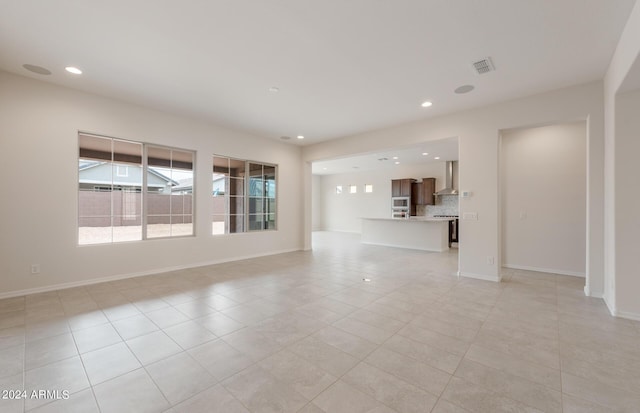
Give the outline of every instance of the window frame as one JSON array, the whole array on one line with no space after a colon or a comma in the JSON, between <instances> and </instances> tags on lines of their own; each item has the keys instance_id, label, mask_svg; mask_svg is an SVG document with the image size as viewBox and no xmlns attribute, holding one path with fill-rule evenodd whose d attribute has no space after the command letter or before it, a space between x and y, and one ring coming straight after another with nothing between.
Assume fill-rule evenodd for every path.
<instances>
[{"instance_id":1,"label":"window frame","mask_svg":"<svg viewBox=\"0 0 640 413\"><path fill-rule=\"evenodd\" d=\"M279 219L279 165L274 163L239 158L227 155L213 154L212 157L213 164L212 171L213 176L215 165L215 158L225 159L229 162L236 161L244 163L243 190L242 194L243 202L243 209L242 214L230 214L228 207L229 203L232 196L228 188L225 186L224 200L225 206L224 218L225 228L223 233L214 233L212 227L211 232L211 236L216 237L260 232L277 231ZM264 183L262 187L262 196L257 197L250 195L250 183L251 179L250 164L259 165L262 167L261 179L264 181L264 167L270 167L274 169L275 194L273 198L266 197ZM250 216L262 215L262 223L268 222L265 217L269 215L274 215L274 220L273 228L267 228L253 229L250 228ZM243 227L241 231L231 232L229 227L230 223L230 219L232 215L237 217L242 216ZM258 214L252 214L250 211L251 198L256 199L261 199L262 205L262 212ZM275 211L271 213L264 212L264 202L269 199L273 199L275 204ZM222 214L210 214L211 223L213 224L213 218ZM228 180L235 179L240 179L237 177L226 176ZM212 198L219 196L212 193ZM234 197L238 197L237 193Z\"/></svg>"},{"instance_id":2,"label":"window frame","mask_svg":"<svg viewBox=\"0 0 640 413\"><path fill-rule=\"evenodd\" d=\"M77 167L76 172L76 246L81 247L118 244L134 242L143 242L149 240L155 240L196 237L196 174L197 151L195 150L133 140L78 130L77 135L77 165L84 159L91 160L91 158L81 156L81 141L83 136L108 140L111 142L111 160L107 161L111 166L112 172L109 192L113 193L114 189L122 185L115 185L113 179L117 177L129 177L129 165L125 165L128 173L124 176L117 173L120 166L116 162L114 156L114 141L133 144L141 146L141 161L140 165L141 175L141 182L139 190L129 192L140 193L140 199L141 235L140 239L130 240L114 240L114 221L113 200L110 201L111 236L109 241L81 243L80 232L82 218L92 218L81 216L80 181L81 168ZM160 148L192 154L191 171L192 175L191 198L191 234L172 235L159 237L148 237L147 229L148 219L148 199L147 195L148 189L148 147ZM96 184L92 186L92 191L103 191L103 188L107 189L108 185L104 184ZM125 220L130 220L130 214L124 214ZM121 187L122 192L127 192Z\"/></svg>"},{"instance_id":3,"label":"window frame","mask_svg":"<svg viewBox=\"0 0 640 413\"><path fill-rule=\"evenodd\" d=\"M143 223L143 234L142 241L149 240L157 240L196 237L196 204L195 200L196 176L196 165L197 151L193 150L164 145L152 143L141 142L143 146L143 164L142 173L143 185L142 189L143 215L142 219ZM171 151L171 169L173 169L173 151L186 152L191 153L192 157L192 181L191 219L192 229L191 234L183 235L174 235L153 237L149 238L147 229L148 225L148 208L149 204L148 197L148 173L149 169L148 160L148 148L162 149ZM169 217L170 219L170 225L173 215L170 207ZM172 201L170 198L170 205L172 205ZM171 193L167 196L173 196ZM170 226L170 231L173 229ZM182 214L183 216L189 214Z\"/></svg>"}]
</instances>

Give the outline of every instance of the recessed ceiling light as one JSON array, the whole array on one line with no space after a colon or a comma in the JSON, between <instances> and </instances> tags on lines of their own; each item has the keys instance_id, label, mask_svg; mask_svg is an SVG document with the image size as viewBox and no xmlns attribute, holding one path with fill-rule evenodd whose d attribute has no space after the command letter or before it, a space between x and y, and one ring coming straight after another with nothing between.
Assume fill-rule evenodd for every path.
<instances>
[{"instance_id":1,"label":"recessed ceiling light","mask_svg":"<svg viewBox=\"0 0 640 413\"><path fill-rule=\"evenodd\" d=\"M455 89L454 92L457 94L463 94L468 93L474 90L474 86L472 85L464 85Z\"/></svg>"},{"instance_id":2,"label":"recessed ceiling light","mask_svg":"<svg viewBox=\"0 0 640 413\"><path fill-rule=\"evenodd\" d=\"M441 158L439 157L434 157L434 159L438 160Z\"/></svg>"},{"instance_id":3,"label":"recessed ceiling light","mask_svg":"<svg viewBox=\"0 0 640 413\"><path fill-rule=\"evenodd\" d=\"M69 67L65 67L65 70L70 73L78 75L82 74L82 70L79 69L79 68L71 66L67 66Z\"/></svg>"},{"instance_id":4,"label":"recessed ceiling light","mask_svg":"<svg viewBox=\"0 0 640 413\"><path fill-rule=\"evenodd\" d=\"M432 102L428 101L426 101L422 103L421 106L424 107L428 107L432 106Z\"/></svg>"},{"instance_id":5,"label":"recessed ceiling light","mask_svg":"<svg viewBox=\"0 0 640 413\"><path fill-rule=\"evenodd\" d=\"M301 139L299 140L304 139L304 136L300 135L299 135L298 134L297 139Z\"/></svg>"},{"instance_id":6,"label":"recessed ceiling light","mask_svg":"<svg viewBox=\"0 0 640 413\"><path fill-rule=\"evenodd\" d=\"M397 165L401 163L398 161L395 162L396 166Z\"/></svg>"},{"instance_id":7,"label":"recessed ceiling light","mask_svg":"<svg viewBox=\"0 0 640 413\"><path fill-rule=\"evenodd\" d=\"M396 160L399 158L396 156L394 156L393 159Z\"/></svg>"},{"instance_id":8,"label":"recessed ceiling light","mask_svg":"<svg viewBox=\"0 0 640 413\"><path fill-rule=\"evenodd\" d=\"M365 282L369 282L372 280L368 278L363 278L363 281Z\"/></svg>"},{"instance_id":9,"label":"recessed ceiling light","mask_svg":"<svg viewBox=\"0 0 640 413\"><path fill-rule=\"evenodd\" d=\"M429 153L425 152L423 152L422 155L425 156L429 155Z\"/></svg>"},{"instance_id":10,"label":"recessed ceiling light","mask_svg":"<svg viewBox=\"0 0 640 413\"><path fill-rule=\"evenodd\" d=\"M326 166L325 168L324 166L323 170L327 170Z\"/></svg>"},{"instance_id":11,"label":"recessed ceiling light","mask_svg":"<svg viewBox=\"0 0 640 413\"><path fill-rule=\"evenodd\" d=\"M270 91L268 92L272 92L274 93L279 92L280 89L277 87L273 86L268 89Z\"/></svg>"},{"instance_id":12,"label":"recessed ceiling light","mask_svg":"<svg viewBox=\"0 0 640 413\"><path fill-rule=\"evenodd\" d=\"M28 64L24 64L22 67L34 73L42 75L51 75L51 71L43 67L35 65Z\"/></svg>"}]
</instances>

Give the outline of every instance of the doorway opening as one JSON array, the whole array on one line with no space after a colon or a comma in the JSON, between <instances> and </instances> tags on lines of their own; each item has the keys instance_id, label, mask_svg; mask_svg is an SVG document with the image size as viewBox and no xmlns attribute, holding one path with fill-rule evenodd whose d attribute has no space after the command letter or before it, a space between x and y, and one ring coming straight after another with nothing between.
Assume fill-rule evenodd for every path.
<instances>
[{"instance_id":1,"label":"doorway opening","mask_svg":"<svg viewBox=\"0 0 640 413\"><path fill-rule=\"evenodd\" d=\"M429 190L431 203L422 198L420 202L411 201L411 219L442 214L458 216L459 212L458 196L436 196L432 194L445 188L447 180L447 167L453 169L453 187L458 188L458 167L459 151L458 138L448 138L335 159L314 161L311 165L311 228L312 236L310 248L314 249L314 240L320 232L340 233L357 239L362 233L363 218L380 219L391 219L393 215L392 196L392 181L410 179L415 184L421 184L425 178L435 180L435 187ZM456 256L452 272L458 273L458 242L453 242L450 254ZM454 224L455 231L460 233Z\"/></svg>"}]
</instances>

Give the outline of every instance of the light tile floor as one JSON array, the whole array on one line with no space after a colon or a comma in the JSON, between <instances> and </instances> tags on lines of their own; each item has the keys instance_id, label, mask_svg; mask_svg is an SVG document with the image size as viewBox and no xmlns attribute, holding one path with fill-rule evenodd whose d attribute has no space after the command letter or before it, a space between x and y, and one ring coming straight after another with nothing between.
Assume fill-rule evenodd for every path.
<instances>
[{"instance_id":1,"label":"light tile floor","mask_svg":"<svg viewBox=\"0 0 640 413\"><path fill-rule=\"evenodd\" d=\"M495 283L455 277L457 252L433 253L361 245L357 236L322 232L314 234L314 251L292 253L20 297L0 300L0 412L12 412L294 412L438 412L640 412L640 323L610 317L602 300L584 297L581 278L505 269L505 282ZM9 398L26 390L26 400ZM32 390L50 392L31 399Z\"/></svg>"}]
</instances>

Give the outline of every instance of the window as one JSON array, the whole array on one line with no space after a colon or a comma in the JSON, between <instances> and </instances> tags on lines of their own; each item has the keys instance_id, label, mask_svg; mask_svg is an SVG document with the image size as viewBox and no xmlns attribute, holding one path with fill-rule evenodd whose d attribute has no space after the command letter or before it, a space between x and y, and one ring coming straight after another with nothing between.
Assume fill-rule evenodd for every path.
<instances>
[{"instance_id":1,"label":"window","mask_svg":"<svg viewBox=\"0 0 640 413\"><path fill-rule=\"evenodd\" d=\"M365 184L365 193L372 193L373 191L373 185L371 184Z\"/></svg>"},{"instance_id":2,"label":"window","mask_svg":"<svg viewBox=\"0 0 640 413\"><path fill-rule=\"evenodd\" d=\"M142 240L142 200L139 190L142 186L142 174L122 176L117 173L122 167L142 169L143 146L139 143L80 134L79 139L79 169L78 190L79 244L87 244Z\"/></svg>"},{"instance_id":3,"label":"window","mask_svg":"<svg viewBox=\"0 0 640 413\"><path fill-rule=\"evenodd\" d=\"M147 238L153 238L194 235L193 223L193 161L194 156L193 152L149 145L147 149L147 234Z\"/></svg>"},{"instance_id":4,"label":"window","mask_svg":"<svg viewBox=\"0 0 640 413\"><path fill-rule=\"evenodd\" d=\"M261 230L276 229L276 166L249 161L235 159L225 156L213 155L213 193L212 234L225 234Z\"/></svg>"},{"instance_id":5,"label":"window","mask_svg":"<svg viewBox=\"0 0 640 413\"><path fill-rule=\"evenodd\" d=\"M213 209L212 232L214 235L219 234L225 234L243 232L245 231L245 199L244 192L246 161L218 156L213 156Z\"/></svg>"},{"instance_id":6,"label":"window","mask_svg":"<svg viewBox=\"0 0 640 413\"><path fill-rule=\"evenodd\" d=\"M336 187L336 194L341 194L342 192L342 187L343 186L339 185L337 186Z\"/></svg>"},{"instance_id":7,"label":"window","mask_svg":"<svg viewBox=\"0 0 640 413\"><path fill-rule=\"evenodd\" d=\"M193 210L192 201L194 152L146 145L140 143L80 133L79 138L78 190L79 245L140 240L150 238L189 235L193 235Z\"/></svg>"},{"instance_id":8,"label":"window","mask_svg":"<svg viewBox=\"0 0 640 413\"><path fill-rule=\"evenodd\" d=\"M249 176L248 194L249 208L249 231L259 230L276 229L276 166L263 164L248 162Z\"/></svg>"},{"instance_id":9,"label":"window","mask_svg":"<svg viewBox=\"0 0 640 413\"><path fill-rule=\"evenodd\" d=\"M349 189L349 193L353 194L357 193L357 186L355 185L350 185Z\"/></svg>"}]
</instances>

